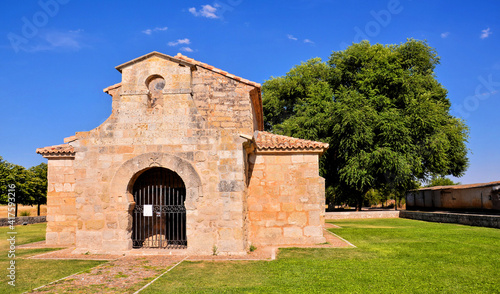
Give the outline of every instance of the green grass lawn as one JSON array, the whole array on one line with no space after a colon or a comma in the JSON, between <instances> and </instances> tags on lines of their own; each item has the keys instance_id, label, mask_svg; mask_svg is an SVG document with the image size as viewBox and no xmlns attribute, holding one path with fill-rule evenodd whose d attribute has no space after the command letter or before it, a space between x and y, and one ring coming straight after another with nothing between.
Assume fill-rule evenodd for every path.
<instances>
[{"instance_id":1,"label":"green grass lawn","mask_svg":"<svg viewBox=\"0 0 500 294\"><path fill-rule=\"evenodd\" d=\"M282 249L277 260L269 262L264 261L252 262L184 262L140 293L394 293L500 293L500 230L496 229L432 223L401 219L381 219L379 220L352 220L334 221L343 228L331 230L354 244L359 248L313 249Z\"/></svg>"},{"instance_id":2,"label":"green grass lawn","mask_svg":"<svg viewBox=\"0 0 500 294\"><path fill-rule=\"evenodd\" d=\"M39 253L50 251L55 249L16 249L15 254L16 278L15 288L8 284L8 268L11 260L8 256L9 244L7 240L10 236L6 233L11 230L7 227L0 227L0 293L21 293L80 271L88 269L102 263L102 261L48 260L40 260L24 259L25 257ZM20 226L15 227L16 235L16 245L20 245L43 240L45 239L45 234L46 224L32 224L34 225Z\"/></svg>"}]
</instances>

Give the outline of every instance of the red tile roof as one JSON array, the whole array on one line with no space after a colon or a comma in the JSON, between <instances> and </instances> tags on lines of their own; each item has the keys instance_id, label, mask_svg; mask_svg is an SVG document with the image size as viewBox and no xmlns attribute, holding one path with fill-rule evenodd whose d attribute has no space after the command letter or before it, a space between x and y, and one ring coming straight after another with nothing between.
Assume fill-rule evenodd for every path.
<instances>
[{"instance_id":1,"label":"red tile roof","mask_svg":"<svg viewBox=\"0 0 500 294\"><path fill-rule=\"evenodd\" d=\"M468 184L462 185L442 186L426 187L418 189L418 190L422 191L431 190L453 190L462 189L475 188L491 186L496 185L500 185L500 181L492 181L494 182L482 183Z\"/></svg>"},{"instance_id":2,"label":"red tile roof","mask_svg":"<svg viewBox=\"0 0 500 294\"><path fill-rule=\"evenodd\" d=\"M254 137L255 143L258 150L265 151L315 151L324 152L329 146L329 144L320 142L312 141L301 139L280 135L273 134L268 132L261 131L257 131Z\"/></svg>"},{"instance_id":3,"label":"red tile roof","mask_svg":"<svg viewBox=\"0 0 500 294\"><path fill-rule=\"evenodd\" d=\"M36 153L40 154L44 156L49 155L59 155L57 156L66 155L73 155L75 154L73 146L72 146L68 144L59 144L61 145L47 146L49 147L40 148L36 149Z\"/></svg>"}]
</instances>

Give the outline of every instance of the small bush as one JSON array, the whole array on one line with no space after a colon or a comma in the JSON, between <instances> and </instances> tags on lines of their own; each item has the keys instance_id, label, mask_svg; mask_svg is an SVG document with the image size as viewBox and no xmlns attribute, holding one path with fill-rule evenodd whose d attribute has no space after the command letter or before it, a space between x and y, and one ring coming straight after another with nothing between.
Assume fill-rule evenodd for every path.
<instances>
[{"instance_id":1,"label":"small bush","mask_svg":"<svg viewBox=\"0 0 500 294\"><path fill-rule=\"evenodd\" d=\"M20 214L20 216L30 216L30 212L28 211L21 211Z\"/></svg>"},{"instance_id":2,"label":"small bush","mask_svg":"<svg viewBox=\"0 0 500 294\"><path fill-rule=\"evenodd\" d=\"M249 251L252 252L256 250L257 249L252 243L249 248Z\"/></svg>"}]
</instances>

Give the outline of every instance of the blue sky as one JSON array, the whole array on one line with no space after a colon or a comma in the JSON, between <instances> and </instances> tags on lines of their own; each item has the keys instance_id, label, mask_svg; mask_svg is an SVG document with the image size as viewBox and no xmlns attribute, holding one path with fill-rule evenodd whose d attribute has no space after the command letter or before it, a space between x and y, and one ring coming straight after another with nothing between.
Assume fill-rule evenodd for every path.
<instances>
[{"instance_id":1,"label":"blue sky","mask_svg":"<svg viewBox=\"0 0 500 294\"><path fill-rule=\"evenodd\" d=\"M111 98L101 90L122 80L120 74L113 67L153 51L174 55L178 52L261 84L272 76L282 76L295 65L314 57L327 60L332 51L342 50L349 44L367 38L371 43L394 44L405 42L408 37L426 41L437 50L441 62L436 71L438 80L448 89L454 115L462 117L471 128L469 147L470 166L464 177L457 180L465 184L500 180L500 164L498 114L500 106L500 2L495 0L473 1L384 0L380 1L300 0L274 1L226 0L208 1L112 1L50 0L32 1L4 0L0 3L0 95L2 114L0 118L0 155L7 161L29 167L46 160L34 152L36 148L63 143L63 138L73 135L77 131L87 131L96 127L108 117L111 111Z\"/></svg>"}]
</instances>

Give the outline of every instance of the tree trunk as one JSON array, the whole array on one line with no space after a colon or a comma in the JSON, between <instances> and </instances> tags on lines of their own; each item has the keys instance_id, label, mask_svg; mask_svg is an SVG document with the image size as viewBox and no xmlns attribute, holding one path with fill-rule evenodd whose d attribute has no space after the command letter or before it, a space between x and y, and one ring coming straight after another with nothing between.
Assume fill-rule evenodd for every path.
<instances>
[{"instance_id":1,"label":"tree trunk","mask_svg":"<svg viewBox=\"0 0 500 294\"><path fill-rule=\"evenodd\" d=\"M40 216L40 203L38 203L37 212L37 216Z\"/></svg>"},{"instance_id":2,"label":"tree trunk","mask_svg":"<svg viewBox=\"0 0 500 294\"><path fill-rule=\"evenodd\" d=\"M356 205L356 211L361 211L362 209L363 198L362 196L358 196L357 198Z\"/></svg>"},{"instance_id":3,"label":"tree trunk","mask_svg":"<svg viewBox=\"0 0 500 294\"><path fill-rule=\"evenodd\" d=\"M19 203L15 202L15 217L19 216L18 215L18 204Z\"/></svg>"}]
</instances>

